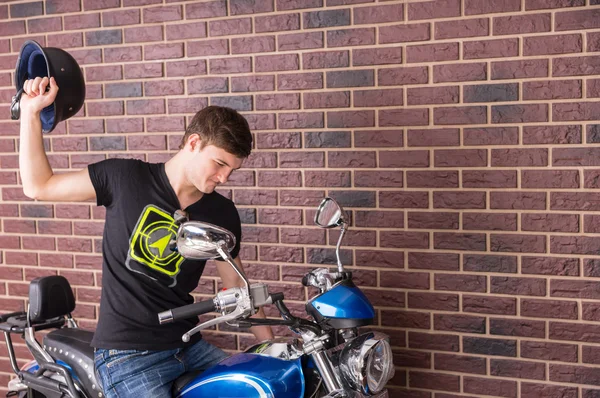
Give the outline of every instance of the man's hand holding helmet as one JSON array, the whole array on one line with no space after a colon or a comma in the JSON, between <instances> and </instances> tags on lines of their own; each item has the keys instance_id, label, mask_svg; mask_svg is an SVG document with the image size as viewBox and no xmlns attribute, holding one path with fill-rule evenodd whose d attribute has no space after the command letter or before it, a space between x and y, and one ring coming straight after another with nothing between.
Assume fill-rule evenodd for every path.
<instances>
[{"instance_id":1,"label":"man's hand holding helmet","mask_svg":"<svg viewBox=\"0 0 600 398\"><path fill-rule=\"evenodd\" d=\"M55 100L59 89L54 77L49 78L47 77L37 77L33 79L26 80L23 85L23 95L21 96L20 103L21 112L25 115L39 115L44 108L52 104Z\"/></svg>"}]
</instances>

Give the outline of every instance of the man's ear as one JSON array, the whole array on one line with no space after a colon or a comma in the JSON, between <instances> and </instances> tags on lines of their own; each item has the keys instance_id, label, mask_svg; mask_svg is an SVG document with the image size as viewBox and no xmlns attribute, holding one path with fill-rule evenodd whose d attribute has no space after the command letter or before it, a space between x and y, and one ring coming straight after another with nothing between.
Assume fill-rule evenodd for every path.
<instances>
[{"instance_id":1,"label":"man's ear","mask_svg":"<svg viewBox=\"0 0 600 398\"><path fill-rule=\"evenodd\" d=\"M190 150L201 149L202 147L201 145L202 141L198 133L194 133L189 136L187 140L186 145Z\"/></svg>"}]
</instances>

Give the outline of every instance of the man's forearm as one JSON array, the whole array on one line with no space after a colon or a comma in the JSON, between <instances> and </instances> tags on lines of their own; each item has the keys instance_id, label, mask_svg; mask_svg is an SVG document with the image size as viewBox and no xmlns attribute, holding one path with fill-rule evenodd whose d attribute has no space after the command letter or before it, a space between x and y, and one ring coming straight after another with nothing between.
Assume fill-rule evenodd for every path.
<instances>
[{"instance_id":1,"label":"man's forearm","mask_svg":"<svg viewBox=\"0 0 600 398\"><path fill-rule=\"evenodd\" d=\"M262 341L269 340L273 339L274 335L270 326L254 326L250 329L255 336L258 341ZM266 317L262 308L252 317L259 318L264 318Z\"/></svg>"},{"instance_id":2,"label":"man's forearm","mask_svg":"<svg viewBox=\"0 0 600 398\"><path fill-rule=\"evenodd\" d=\"M21 178L25 195L32 198L37 196L41 187L52 177L53 172L46 155L42 136L40 114L22 112L21 116L20 131L19 162L19 166Z\"/></svg>"}]
</instances>

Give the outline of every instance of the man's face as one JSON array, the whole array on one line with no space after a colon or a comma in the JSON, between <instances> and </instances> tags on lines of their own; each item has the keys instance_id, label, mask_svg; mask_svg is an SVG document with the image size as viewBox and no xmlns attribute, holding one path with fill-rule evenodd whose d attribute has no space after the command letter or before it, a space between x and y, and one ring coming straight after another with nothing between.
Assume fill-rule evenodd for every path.
<instances>
[{"instance_id":1,"label":"man's face","mask_svg":"<svg viewBox=\"0 0 600 398\"><path fill-rule=\"evenodd\" d=\"M193 185L200 191L210 195L218 185L227 182L232 172L241 167L243 161L244 160L214 145L207 145L202 148L198 145L193 151L193 156L191 160L188 164L188 177Z\"/></svg>"}]
</instances>

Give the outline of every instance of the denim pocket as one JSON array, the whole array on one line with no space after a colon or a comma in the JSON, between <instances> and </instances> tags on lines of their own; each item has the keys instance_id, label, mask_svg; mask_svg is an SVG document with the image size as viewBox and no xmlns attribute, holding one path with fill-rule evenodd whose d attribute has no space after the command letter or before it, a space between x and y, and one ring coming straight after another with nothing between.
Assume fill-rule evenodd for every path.
<instances>
[{"instance_id":1,"label":"denim pocket","mask_svg":"<svg viewBox=\"0 0 600 398\"><path fill-rule=\"evenodd\" d=\"M105 364L108 369L114 366L135 358L138 357L142 357L150 352L147 350L114 350L110 349L112 350L108 350L108 354L105 358Z\"/></svg>"}]
</instances>

